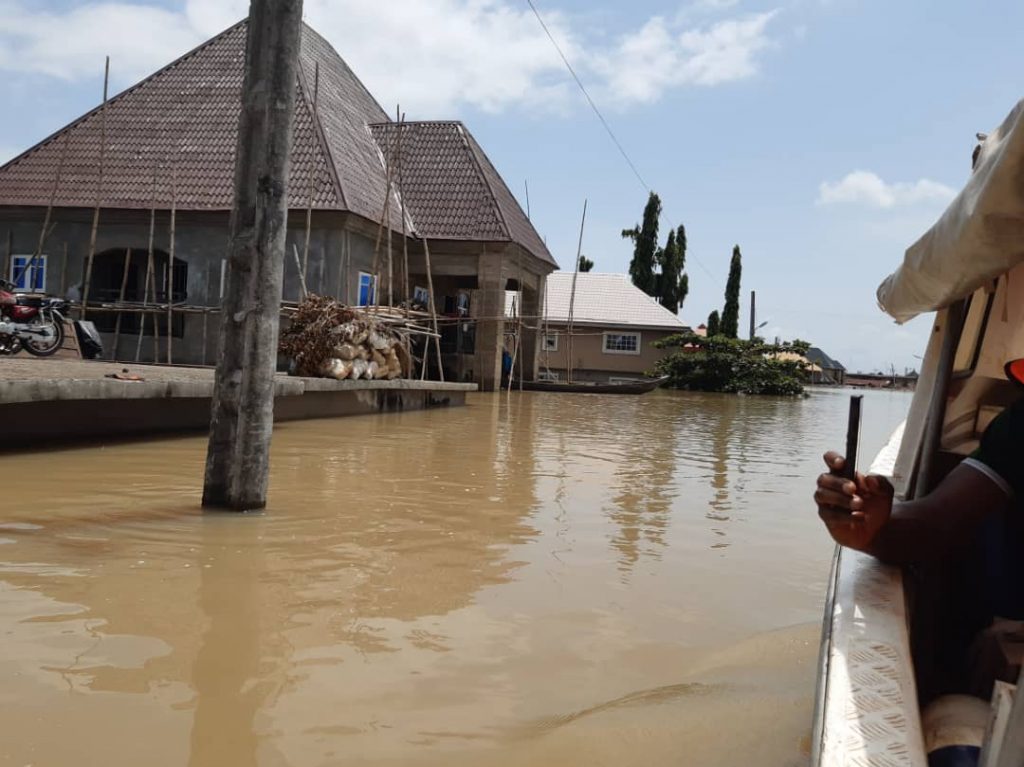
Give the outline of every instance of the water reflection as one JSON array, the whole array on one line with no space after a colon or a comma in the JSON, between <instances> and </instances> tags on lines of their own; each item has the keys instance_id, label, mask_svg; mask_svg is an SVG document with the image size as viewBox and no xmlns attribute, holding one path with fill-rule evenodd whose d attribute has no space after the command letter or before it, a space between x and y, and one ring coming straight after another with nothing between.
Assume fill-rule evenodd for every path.
<instances>
[{"instance_id":1,"label":"water reflection","mask_svg":"<svg viewBox=\"0 0 1024 767\"><path fill-rule=\"evenodd\" d=\"M842 423L845 399L818 397L802 402L658 393L646 398L481 395L467 409L285 425L275 435L269 513L247 518L201 516L197 507L205 441L185 439L0 458L7 500L0 528L0 627L6 648L0 659L0 714L10 763L386 765L592 764L604 759L673 764L684 751L710 754L731 743L727 721L765 722L758 748L713 763L749 764L753 755L797 759L812 688L813 651L801 630L755 651L740 649L712 664L705 648L728 646L760 632L816 619L829 550L813 514L797 505L828 436L819 434L821 422ZM790 728L781 727L770 700L792 700ZM894 422L902 405L888 405Z\"/></svg>"}]
</instances>

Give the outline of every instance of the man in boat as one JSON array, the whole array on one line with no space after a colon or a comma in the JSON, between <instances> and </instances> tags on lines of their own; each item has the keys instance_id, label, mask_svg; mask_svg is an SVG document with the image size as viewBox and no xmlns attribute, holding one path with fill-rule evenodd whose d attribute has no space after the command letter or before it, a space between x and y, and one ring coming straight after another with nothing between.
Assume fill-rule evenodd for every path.
<instances>
[{"instance_id":1,"label":"man in boat","mask_svg":"<svg viewBox=\"0 0 1024 767\"><path fill-rule=\"evenodd\" d=\"M836 452L825 453L825 461L829 471L819 476L814 497L822 519L833 539L841 545L867 553L889 564L909 564L935 560L979 530L986 522L1024 500L1024 402L1024 397L1004 410L984 432L979 450L961 462L928 496L910 501L894 501L893 486L884 477L857 475L855 482L840 476L846 460ZM1024 358L1006 364L1006 373L1010 379L1024 387ZM1024 532L1024 518L1013 515L1005 521ZM1020 557L1000 554L1004 564L1020 567ZM1022 537L1004 542L1020 549L1024 542ZM1016 604L1017 608L1024 610L1024 604Z\"/></svg>"}]
</instances>

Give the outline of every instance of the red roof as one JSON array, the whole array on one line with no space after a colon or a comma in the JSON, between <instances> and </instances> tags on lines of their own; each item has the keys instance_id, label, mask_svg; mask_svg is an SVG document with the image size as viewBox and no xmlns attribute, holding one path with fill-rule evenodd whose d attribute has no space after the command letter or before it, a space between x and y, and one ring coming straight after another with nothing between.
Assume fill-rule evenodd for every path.
<instances>
[{"instance_id":1,"label":"red roof","mask_svg":"<svg viewBox=\"0 0 1024 767\"><path fill-rule=\"evenodd\" d=\"M0 206L47 206L63 153L66 159L54 202L57 207L93 207L97 201L106 209L170 208L173 182L177 207L182 210L230 210L233 203L234 167L248 24L244 20L112 99L105 110L107 140L100 191L100 151L103 111L93 110L0 168ZM308 26L303 27L289 195L292 209L308 206L310 173L314 174L312 202L314 209L349 211L375 222L381 219L386 181L384 158L389 117L329 43ZM539 258L555 265L547 248L478 144L459 122L408 124L403 134L403 167L406 202L417 233L430 238L517 242ZM394 202L390 219L395 230L401 230L398 204ZM319 86L315 121L312 101L319 70Z\"/></svg>"},{"instance_id":2,"label":"red roof","mask_svg":"<svg viewBox=\"0 0 1024 767\"><path fill-rule=\"evenodd\" d=\"M370 127L385 158L392 157L393 174L401 173L401 189L418 234L433 239L509 241L517 243L542 260L556 266L552 256L510 191L477 142L460 121L404 123L401 132L393 121L374 125Z\"/></svg>"}]
</instances>

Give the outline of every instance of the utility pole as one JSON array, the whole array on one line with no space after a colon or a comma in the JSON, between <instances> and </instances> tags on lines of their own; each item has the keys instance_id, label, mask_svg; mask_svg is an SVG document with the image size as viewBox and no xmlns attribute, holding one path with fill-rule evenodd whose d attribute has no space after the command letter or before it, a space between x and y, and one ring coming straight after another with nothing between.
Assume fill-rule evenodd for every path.
<instances>
[{"instance_id":1,"label":"utility pole","mask_svg":"<svg viewBox=\"0 0 1024 767\"><path fill-rule=\"evenodd\" d=\"M756 292L752 290L751 293L750 320L750 329L749 338L752 342L755 336L756 328Z\"/></svg>"},{"instance_id":2,"label":"utility pole","mask_svg":"<svg viewBox=\"0 0 1024 767\"><path fill-rule=\"evenodd\" d=\"M302 22L302 0L251 0L248 26L246 64L236 158L234 206L231 221L227 281L221 314L220 355L217 366L202 506L242 512L266 506L280 309L287 228L289 168Z\"/></svg>"}]
</instances>

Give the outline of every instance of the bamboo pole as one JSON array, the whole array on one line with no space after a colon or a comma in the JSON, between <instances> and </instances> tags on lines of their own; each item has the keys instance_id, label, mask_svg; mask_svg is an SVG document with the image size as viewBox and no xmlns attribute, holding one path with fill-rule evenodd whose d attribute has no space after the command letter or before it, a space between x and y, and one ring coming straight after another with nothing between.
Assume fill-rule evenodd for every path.
<instances>
[{"instance_id":1,"label":"bamboo pole","mask_svg":"<svg viewBox=\"0 0 1024 767\"><path fill-rule=\"evenodd\" d=\"M52 231L50 227L51 218L65 163L68 147L70 131L66 131L64 138L53 185L46 210L38 242L32 257L14 281L16 285L20 278L27 273L29 277L28 287L34 293L34 267L42 255L46 239Z\"/></svg>"},{"instance_id":2,"label":"bamboo pole","mask_svg":"<svg viewBox=\"0 0 1024 767\"><path fill-rule=\"evenodd\" d=\"M302 267L297 246L293 244L293 250L294 258L297 267L301 293L301 298L304 299L309 295Z\"/></svg>"},{"instance_id":3,"label":"bamboo pole","mask_svg":"<svg viewBox=\"0 0 1024 767\"><path fill-rule=\"evenodd\" d=\"M11 273L11 269L13 254L13 229L8 229L6 241L6 253L3 273L0 278L6 280L13 276Z\"/></svg>"},{"instance_id":4,"label":"bamboo pole","mask_svg":"<svg viewBox=\"0 0 1024 767\"><path fill-rule=\"evenodd\" d=\"M388 307L394 306L393 295L393 261L392 238L392 228L390 224L390 218L388 218L386 232L387 246ZM392 140L387 143L388 149L387 163L389 168L388 177L388 181L386 209L389 209L390 205L392 192L391 181L391 173L390 169L393 163Z\"/></svg>"},{"instance_id":5,"label":"bamboo pole","mask_svg":"<svg viewBox=\"0 0 1024 767\"><path fill-rule=\"evenodd\" d=\"M338 266L337 285L335 295L338 301L347 304L349 303L346 289L346 296L342 298L343 282L348 271L348 259L349 239L347 230L342 233L342 252L338 260Z\"/></svg>"},{"instance_id":6,"label":"bamboo pole","mask_svg":"<svg viewBox=\"0 0 1024 767\"><path fill-rule=\"evenodd\" d=\"M68 256L68 244L66 240L63 244L63 251L60 275L60 297L64 298L67 294L67 278Z\"/></svg>"},{"instance_id":7,"label":"bamboo pole","mask_svg":"<svg viewBox=\"0 0 1024 767\"><path fill-rule=\"evenodd\" d=\"M402 221L402 235L403 249L402 288L403 292L402 299L407 308L410 298L409 256L408 251L408 241L406 221L406 212L404 194L404 183L402 141L404 131L405 117L404 113L399 113L397 147L398 191L400 199L400 210Z\"/></svg>"},{"instance_id":8,"label":"bamboo pole","mask_svg":"<svg viewBox=\"0 0 1024 767\"><path fill-rule=\"evenodd\" d=\"M176 208L177 200L176 196L177 166L176 161L172 168L171 181L171 202L169 240L169 253L165 284L167 304L166 353L168 365L173 365L173 274L176 249Z\"/></svg>"},{"instance_id":9,"label":"bamboo pole","mask_svg":"<svg viewBox=\"0 0 1024 767\"><path fill-rule=\"evenodd\" d=\"M105 157L106 149L106 129L110 60L107 55L105 63L103 98L101 109L101 136L96 200L91 231L82 298L82 319L86 317L91 284L92 270L95 251L103 189Z\"/></svg>"},{"instance_id":10,"label":"bamboo pole","mask_svg":"<svg viewBox=\"0 0 1024 767\"><path fill-rule=\"evenodd\" d=\"M519 358L520 371L519 372L519 387L521 393L523 390L523 385L525 362L525 356L521 353L523 330L523 281L522 252L520 248L518 253L517 310L517 349L520 349ZM513 364L513 373L516 367Z\"/></svg>"},{"instance_id":11,"label":"bamboo pole","mask_svg":"<svg viewBox=\"0 0 1024 767\"><path fill-rule=\"evenodd\" d=\"M213 283L213 276L214 268L212 264L207 267L206 289L207 289L205 310L203 311L202 330L201 364L205 366L207 362L208 330L209 304L209 290Z\"/></svg>"},{"instance_id":12,"label":"bamboo pole","mask_svg":"<svg viewBox=\"0 0 1024 767\"><path fill-rule=\"evenodd\" d=\"M125 258L123 264L123 271L118 300L119 305L124 303L126 290L132 255L132 251L130 248L126 250ZM117 360L117 353L121 331L123 313L119 311L116 318L114 339L110 359Z\"/></svg>"},{"instance_id":13,"label":"bamboo pole","mask_svg":"<svg viewBox=\"0 0 1024 767\"><path fill-rule=\"evenodd\" d=\"M438 326L434 288L432 277L431 259L428 241L425 237L423 240L428 286L428 300L434 336L435 347L439 369L439 379L442 383L445 381ZM427 345L425 345L424 352L424 367L426 366L427 352Z\"/></svg>"},{"instance_id":14,"label":"bamboo pole","mask_svg":"<svg viewBox=\"0 0 1024 767\"><path fill-rule=\"evenodd\" d=\"M582 245L587 209L587 200L585 200L580 230L578 250L576 257L575 266L571 288L567 328L568 326L567 351L567 382L572 384L573 362L572 364L573 348L573 332L574 306L576 285L579 272L579 264L582 253Z\"/></svg>"},{"instance_id":15,"label":"bamboo pole","mask_svg":"<svg viewBox=\"0 0 1024 767\"><path fill-rule=\"evenodd\" d=\"M390 150L391 138L389 130L387 142L388 150L385 160L385 175L386 179L385 192L385 198L382 209L382 214L375 245L373 265L372 303L376 304L379 297L379 276L381 268L380 259L380 249L385 225L388 227L388 239L390 243L390 221L391 175Z\"/></svg>"},{"instance_id":16,"label":"bamboo pole","mask_svg":"<svg viewBox=\"0 0 1024 767\"><path fill-rule=\"evenodd\" d=\"M315 148L312 155L308 184L305 235L302 264L300 270L303 280L308 276L308 263L310 247L314 188L314 181L316 170L316 153ZM318 115L319 69L319 62L316 62L314 76L314 90L312 104L312 124L313 142L314 148L317 141L316 126Z\"/></svg>"},{"instance_id":17,"label":"bamboo pole","mask_svg":"<svg viewBox=\"0 0 1024 767\"><path fill-rule=\"evenodd\" d=\"M154 285L153 295L155 300L154 255L154 239L155 235L157 164L154 162L151 196L150 221L147 256L147 266L143 284L143 306L148 307L151 283ZM146 315L144 311L139 318L139 332L135 357L136 364L140 361ZM155 320L154 321L154 335L156 335ZM155 363L158 357L153 357Z\"/></svg>"}]
</instances>

